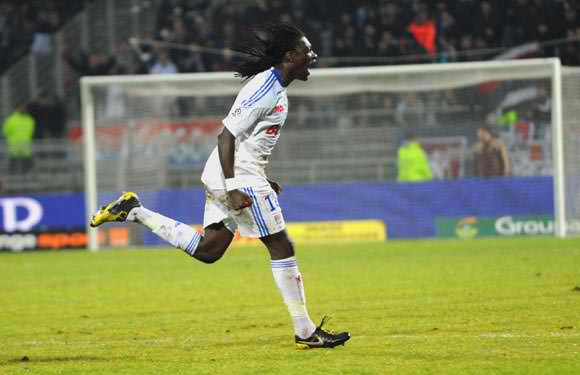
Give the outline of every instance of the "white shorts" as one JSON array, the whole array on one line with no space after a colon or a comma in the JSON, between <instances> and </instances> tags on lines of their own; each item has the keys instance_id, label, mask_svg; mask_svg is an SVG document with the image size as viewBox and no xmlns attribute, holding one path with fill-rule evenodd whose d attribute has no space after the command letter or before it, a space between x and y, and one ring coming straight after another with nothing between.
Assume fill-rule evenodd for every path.
<instances>
[{"instance_id":1,"label":"white shorts","mask_svg":"<svg viewBox=\"0 0 580 375\"><path fill-rule=\"evenodd\" d=\"M227 194L225 190L216 190L206 189L206 198L204 218L204 228L212 224L218 223L223 221L227 229L234 233L238 229L242 237L260 238L283 231L286 227L281 208L278 202L277 195L269 186L262 188L248 187L240 190L249 195L254 202L251 206L241 210L234 210L230 209Z\"/></svg>"}]
</instances>

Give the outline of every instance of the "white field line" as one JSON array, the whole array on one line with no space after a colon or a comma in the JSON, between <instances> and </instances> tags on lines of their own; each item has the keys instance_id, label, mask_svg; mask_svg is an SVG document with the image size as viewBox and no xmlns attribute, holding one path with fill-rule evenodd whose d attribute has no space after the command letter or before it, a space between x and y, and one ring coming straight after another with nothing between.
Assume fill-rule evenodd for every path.
<instances>
[{"instance_id":1,"label":"white field line","mask_svg":"<svg viewBox=\"0 0 580 375\"><path fill-rule=\"evenodd\" d=\"M465 339L528 339L553 337L564 338L573 338L580 337L580 333L565 333L555 332L547 334L524 334L502 333L493 333L489 332L476 335L468 335L454 334L450 335L442 334L397 334L382 336L387 339L430 340ZM178 340L174 338L161 338L157 339L136 339L114 340L75 341L61 340L38 340L17 342L9 344L11 347L18 346L37 346L56 345L80 347L99 347L115 345L155 345L169 343L174 343ZM355 334L354 338L368 338L371 336L356 336ZM182 344L191 340L187 339L181 342Z\"/></svg>"}]
</instances>

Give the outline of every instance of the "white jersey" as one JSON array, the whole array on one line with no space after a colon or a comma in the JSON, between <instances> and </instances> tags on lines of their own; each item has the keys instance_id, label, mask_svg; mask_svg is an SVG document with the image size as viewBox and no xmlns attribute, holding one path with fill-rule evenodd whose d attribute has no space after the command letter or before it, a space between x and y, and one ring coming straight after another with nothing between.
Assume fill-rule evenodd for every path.
<instances>
[{"instance_id":1,"label":"white jersey","mask_svg":"<svg viewBox=\"0 0 580 375\"><path fill-rule=\"evenodd\" d=\"M286 120L288 112L288 101L286 91L282 84L279 70L272 68L258 74L241 89L228 115L223 121L224 125L236 139L234 165L234 172L236 179L240 180L246 187L253 187L268 186L265 170L269 158L279 138L280 131ZM201 179L205 186L210 189L225 189L225 181L216 146L206 163Z\"/></svg>"}]
</instances>

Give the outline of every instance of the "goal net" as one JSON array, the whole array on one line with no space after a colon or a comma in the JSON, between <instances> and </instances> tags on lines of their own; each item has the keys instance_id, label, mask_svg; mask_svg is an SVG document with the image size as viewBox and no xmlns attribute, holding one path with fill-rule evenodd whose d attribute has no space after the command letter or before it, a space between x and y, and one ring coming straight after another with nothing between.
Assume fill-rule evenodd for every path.
<instances>
[{"instance_id":1,"label":"goal net","mask_svg":"<svg viewBox=\"0 0 580 375\"><path fill-rule=\"evenodd\" d=\"M412 133L416 136L426 153L432 176L423 189L433 189L432 205L447 184L476 179L473 164L473 147L477 140L477 128L483 125L489 125L506 146L511 160L512 175L526 192L525 177L542 177L554 186L553 193L537 192L532 184L527 194L541 194L536 198L551 206L550 219L560 237L570 233L570 224L580 219L580 165L576 150L580 147L580 73L574 69L560 67L558 59L381 67L315 69L307 82L294 82L288 89L290 106L289 115L269 166L269 177L291 186L367 183L409 183L399 180L398 149ZM204 199L200 177L206 158L216 144L216 137L242 83L231 73L100 77L87 77L82 80L82 92L87 216L123 191L136 191L148 207L190 224L202 224ZM357 213L357 200L344 203L353 207L347 216L365 218L382 213L365 213L366 207L379 207L389 196L365 196L363 191L359 197L362 203ZM123 225L127 233L113 242L122 245L140 245L152 243L148 233L137 225ZM105 234L88 228L91 249L96 249ZM324 212L313 212L311 220L332 216ZM342 200L341 196L323 195L315 199ZM418 211L427 202L411 203ZM388 224L397 238L397 223ZM409 185L407 190L416 191L419 185Z\"/></svg>"}]
</instances>

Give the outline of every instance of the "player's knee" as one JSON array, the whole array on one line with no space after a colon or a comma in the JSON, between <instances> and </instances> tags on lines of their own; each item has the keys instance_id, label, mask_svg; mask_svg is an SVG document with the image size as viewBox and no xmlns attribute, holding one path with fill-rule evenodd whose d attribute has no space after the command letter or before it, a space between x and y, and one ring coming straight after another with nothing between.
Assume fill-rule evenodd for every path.
<instances>
[{"instance_id":1,"label":"player's knee","mask_svg":"<svg viewBox=\"0 0 580 375\"><path fill-rule=\"evenodd\" d=\"M194 258L204 263L208 264L212 264L216 262L222 258L224 254L226 249L220 248L208 248L204 246L199 246L194 255Z\"/></svg>"},{"instance_id":2,"label":"player's knee","mask_svg":"<svg viewBox=\"0 0 580 375\"><path fill-rule=\"evenodd\" d=\"M283 259L291 257L295 255L293 243L286 237L282 240L269 244L268 248L272 259Z\"/></svg>"},{"instance_id":3,"label":"player's knee","mask_svg":"<svg viewBox=\"0 0 580 375\"><path fill-rule=\"evenodd\" d=\"M194 254L195 258L203 263L208 264L212 264L216 262L222 258L223 254L224 253L219 254L215 254L211 253L209 254L199 253Z\"/></svg>"},{"instance_id":4,"label":"player's knee","mask_svg":"<svg viewBox=\"0 0 580 375\"><path fill-rule=\"evenodd\" d=\"M204 256L206 257L201 257L197 258L197 259L206 264L211 264L216 263L220 258L221 260L221 256Z\"/></svg>"}]
</instances>

